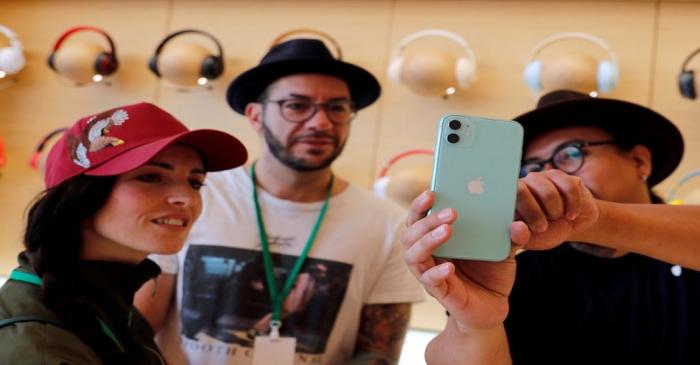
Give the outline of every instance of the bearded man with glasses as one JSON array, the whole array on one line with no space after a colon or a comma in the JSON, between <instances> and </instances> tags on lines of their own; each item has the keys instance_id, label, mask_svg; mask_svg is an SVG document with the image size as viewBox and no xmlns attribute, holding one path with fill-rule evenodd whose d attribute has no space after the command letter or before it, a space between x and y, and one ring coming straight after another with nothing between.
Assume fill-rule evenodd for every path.
<instances>
[{"instance_id":1,"label":"bearded man with glasses","mask_svg":"<svg viewBox=\"0 0 700 365\"><path fill-rule=\"evenodd\" d=\"M426 355L429 364L700 364L700 253L700 206L666 206L651 189L671 174L680 162L684 147L681 133L668 119L643 106L619 100L597 98L571 91L560 90L543 95L536 109L515 118L525 130L523 157L518 191L516 220L510 228L514 251L524 247L525 252L501 262L481 262L464 260L440 261L432 258L431 252L449 239L449 224L457 218L453 211L424 217L434 198L428 191L414 202L407 222L410 226L404 236L405 260L430 294L437 298L450 314L447 328L429 344Z\"/></svg>"},{"instance_id":2,"label":"bearded man with glasses","mask_svg":"<svg viewBox=\"0 0 700 365\"><path fill-rule=\"evenodd\" d=\"M334 58L321 40L293 39L272 47L257 66L238 76L229 87L226 100L235 111L244 115L264 141L257 160L245 167L210 175L202 192L204 209L200 223L194 227L185 247L177 257L154 257L166 274L141 290L137 303L156 330L160 329L161 345L169 364L275 364L397 364L413 301L422 301L424 293L403 264L399 239L406 213L401 208L333 174L331 166L346 145L355 113L372 104L380 96L380 84L367 70Z\"/></svg>"}]
</instances>

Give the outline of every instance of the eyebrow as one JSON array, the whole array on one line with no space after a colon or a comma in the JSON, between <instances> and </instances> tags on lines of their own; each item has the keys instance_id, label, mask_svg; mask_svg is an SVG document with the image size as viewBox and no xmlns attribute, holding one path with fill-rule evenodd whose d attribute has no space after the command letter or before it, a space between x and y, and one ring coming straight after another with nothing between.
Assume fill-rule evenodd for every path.
<instances>
[{"instance_id":1,"label":"eyebrow","mask_svg":"<svg viewBox=\"0 0 700 365\"><path fill-rule=\"evenodd\" d=\"M311 101L312 99L310 96L301 94L290 93L289 96L293 98L295 98L307 100ZM347 101L351 100L347 97L336 97L328 100L327 102L338 101Z\"/></svg>"},{"instance_id":2,"label":"eyebrow","mask_svg":"<svg viewBox=\"0 0 700 365\"><path fill-rule=\"evenodd\" d=\"M146 162L145 166L153 166L162 168L170 171L174 170L174 167L170 164L162 162L152 161L147 163ZM191 174L206 174L206 171L202 169L198 168L195 168L190 171Z\"/></svg>"},{"instance_id":3,"label":"eyebrow","mask_svg":"<svg viewBox=\"0 0 700 365\"><path fill-rule=\"evenodd\" d=\"M551 153L549 157L552 157L551 154L563 147L567 145L571 145L578 142L585 142L577 139L573 139L564 142L558 145L554 148L551 151ZM527 163L528 162L542 161L545 159L534 157L522 161Z\"/></svg>"}]
</instances>

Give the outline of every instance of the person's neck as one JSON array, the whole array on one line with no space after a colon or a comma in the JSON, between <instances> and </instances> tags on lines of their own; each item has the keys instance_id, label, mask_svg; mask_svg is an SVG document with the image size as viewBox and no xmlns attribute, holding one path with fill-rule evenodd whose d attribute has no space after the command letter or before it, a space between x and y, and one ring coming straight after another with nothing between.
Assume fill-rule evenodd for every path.
<instances>
[{"instance_id":1,"label":"person's neck","mask_svg":"<svg viewBox=\"0 0 700 365\"><path fill-rule=\"evenodd\" d=\"M290 168L280 162L274 156L266 155L262 155L255 165L255 176L257 187L281 199L299 202L312 202L321 201L325 199L327 195L327 188L331 178L332 172L330 167L314 171L298 171ZM336 177L334 183L332 195L334 195L341 191L347 186L347 182Z\"/></svg>"},{"instance_id":2,"label":"person's neck","mask_svg":"<svg viewBox=\"0 0 700 365\"><path fill-rule=\"evenodd\" d=\"M81 223L81 237L83 241L79 256L81 260L94 261L108 261L124 263L136 265L141 262L147 257L147 253L128 247L97 234L93 228L91 228L92 223L86 220Z\"/></svg>"}]
</instances>

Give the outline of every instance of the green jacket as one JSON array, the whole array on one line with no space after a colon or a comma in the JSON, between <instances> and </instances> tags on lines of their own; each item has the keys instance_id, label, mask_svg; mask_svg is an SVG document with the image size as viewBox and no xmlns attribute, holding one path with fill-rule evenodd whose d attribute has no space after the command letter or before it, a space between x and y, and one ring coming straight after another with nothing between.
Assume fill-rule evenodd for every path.
<instances>
[{"instance_id":1,"label":"green jacket","mask_svg":"<svg viewBox=\"0 0 700 365\"><path fill-rule=\"evenodd\" d=\"M41 321L33 320L13 323L0 328L0 364L43 364L47 365L72 364L88 365L112 363L113 355L98 353L79 337L78 331L47 308L40 300L40 283L27 281L40 280L32 271L24 254L20 254L20 268L13 271L10 279L0 289L0 321L10 318L24 317L41 318ZM95 318L96 327L101 326L101 335L106 336L105 340L114 344L114 351L119 354L119 362L127 361L131 364L165 364L153 340L153 330L133 306L133 295L145 281L157 275L160 270L154 262L146 260L137 266L108 262L95 262L83 261L78 265L76 283L81 290L81 298L93 309L84 315L88 318Z\"/></svg>"}]
</instances>

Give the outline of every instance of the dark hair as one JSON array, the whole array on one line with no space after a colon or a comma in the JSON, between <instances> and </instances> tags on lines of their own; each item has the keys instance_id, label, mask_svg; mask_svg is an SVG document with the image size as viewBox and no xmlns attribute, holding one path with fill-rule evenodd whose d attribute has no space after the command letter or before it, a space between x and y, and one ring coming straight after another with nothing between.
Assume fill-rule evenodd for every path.
<instances>
[{"instance_id":1,"label":"dark hair","mask_svg":"<svg viewBox=\"0 0 700 365\"><path fill-rule=\"evenodd\" d=\"M27 224L24 236L24 243L32 266L38 276L53 275L61 276L64 272L72 269L79 256L82 245L81 230L81 224L85 219L93 216L105 203L114 186L117 177L96 177L79 175L45 191L35 199L27 214Z\"/></svg>"},{"instance_id":2,"label":"dark hair","mask_svg":"<svg viewBox=\"0 0 700 365\"><path fill-rule=\"evenodd\" d=\"M257 103L261 103L265 101L265 100L269 98L270 85L268 85L268 87L267 85L256 99L255 99Z\"/></svg>"},{"instance_id":3,"label":"dark hair","mask_svg":"<svg viewBox=\"0 0 700 365\"><path fill-rule=\"evenodd\" d=\"M97 320L95 309L84 300L80 290L74 279L83 243L81 235L81 226L86 219L95 215L106 202L115 184L116 176L98 177L79 175L45 191L35 199L28 212L24 241L27 256L34 271L42 278L41 299L45 306L56 314L63 323L100 356L105 363L114 363L120 356L113 343L102 332Z\"/></svg>"}]
</instances>

